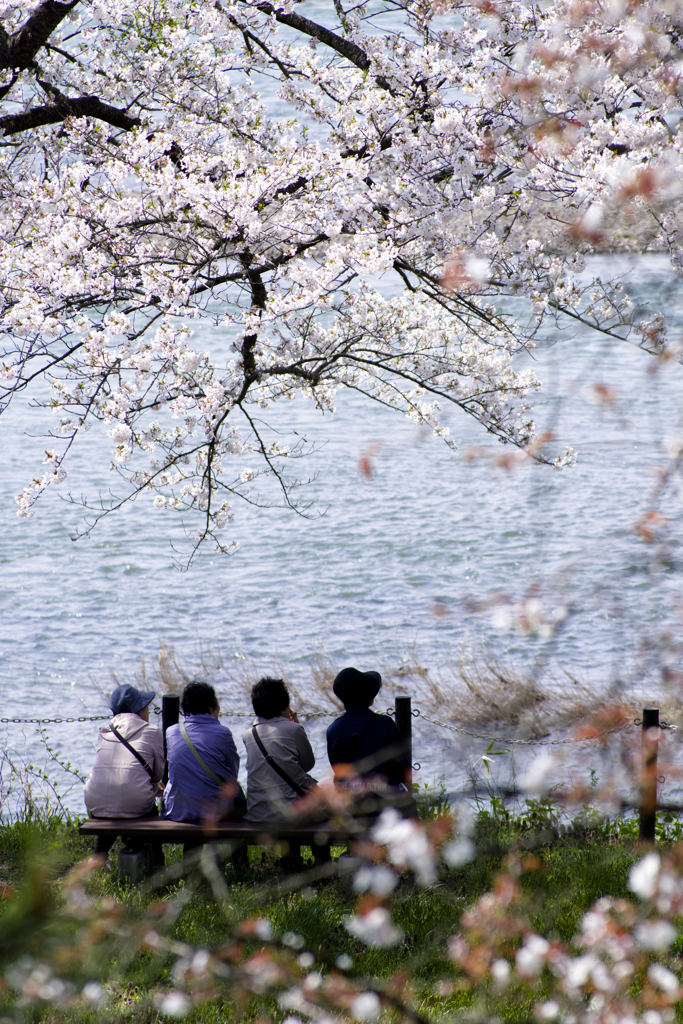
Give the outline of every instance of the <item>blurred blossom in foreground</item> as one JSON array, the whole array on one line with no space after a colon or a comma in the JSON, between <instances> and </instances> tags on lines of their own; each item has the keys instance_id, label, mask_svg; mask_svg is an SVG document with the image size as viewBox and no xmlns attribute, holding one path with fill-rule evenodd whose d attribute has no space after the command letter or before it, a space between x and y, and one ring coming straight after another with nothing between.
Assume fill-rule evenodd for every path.
<instances>
[{"instance_id":1,"label":"blurred blossom in foreground","mask_svg":"<svg viewBox=\"0 0 683 1024\"><path fill-rule=\"evenodd\" d=\"M403 933L394 923L388 910L384 907L374 907L366 913L347 917L344 921L344 926L350 933L370 946L384 947L397 945L401 940Z\"/></svg>"},{"instance_id":2,"label":"blurred blossom in foreground","mask_svg":"<svg viewBox=\"0 0 683 1024\"><path fill-rule=\"evenodd\" d=\"M376 993L372 992L364 992L355 997L352 1002L350 1007L352 1016L357 1020L362 1021L374 1021L378 1018L380 1010L380 1000Z\"/></svg>"},{"instance_id":3,"label":"blurred blossom in foreground","mask_svg":"<svg viewBox=\"0 0 683 1024\"><path fill-rule=\"evenodd\" d=\"M642 899L648 899L652 897L656 890L658 877L661 863L659 855L654 852L650 852L640 861L632 867L629 876L629 888Z\"/></svg>"},{"instance_id":4,"label":"blurred blossom in foreground","mask_svg":"<svg viewBox=\"0 0 683 1024\"><path fill-rule=\"evenodd\" d=\"M490 275L490 264L488 260L466 252L460 251L455 253L445 266L441 279L441 287L448 292L460 292L475 291L482 287L488 282Z\"/></svg>"},{"instance_id":5,"label":"blurred blossom in foreground","mask_svg":"<svg viewBox=\"0 0 683 1024\"><path fill-rule=\"evenodd\" d=\"M449 866L454 868L459 867L467 863L473 859L476 853L475 846L469 838L459 838L454 841L445 845L441 851L444 862Z\"/></svg>"},{"instance_id":6,"label":"blurred blossom in foreground","mask_svg":"<svg viewBox=\"0 0 683 1024\"><path fill-rule=\"evenodd\" d=\"M184 1017L189 1011L191 1007L190 1001L185 993L181 991L173 991L165 995L159 997L155 1002L160 1012L166 1015L176 1017Z\"/></svg>"},{"instance_id":7,"label":"blurred blossom in foreground","mask_svg":"<svg viewBox=\"0 0 683 1024\"><path fill-rule=\"evenodd\" d=\"M545 793L550 788L552 771L562 762L561 754L544 751L533 760L520 780L520 785L523 790L538 795Z\"/></svg>"},{"instance_id":8,"label":"blurred blossom in foreground","mask_svg":"<svg viewBox=\"0 0 683 1024\"><path fill-rule=\"evenodd\" d=\"M388 846L388 855L391 862L400 867L406 866L412 868L421 884L428 885L436 879L436 860L434 851L422 826L416 819L403 819L395 808L386 808L381 814L370 835L377 843Z\"/></svg>"},{"instance_id":9,"label":"blurred blossom in foreground","mask_svg":"<svg viewBox=\"0 0 683 1024\"><path fill-rule=\"evenodd\" d=\"M353 887L355 891L360 892L370 891L379 897L386 897L395 889L398 883L397 875L389 868L385 866L374 867L368 866L363 866L357 872L354 878Z\"/></svg>"}]
</instances>

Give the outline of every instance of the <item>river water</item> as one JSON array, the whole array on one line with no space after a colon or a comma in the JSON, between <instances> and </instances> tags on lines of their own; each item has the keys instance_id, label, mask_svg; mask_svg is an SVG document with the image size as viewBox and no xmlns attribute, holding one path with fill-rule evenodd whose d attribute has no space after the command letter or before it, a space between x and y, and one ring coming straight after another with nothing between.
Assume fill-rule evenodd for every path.
<instances>
[{"instance_id":1,"label":"river water","mask_svg":"<svg viewBox=\"0 0 683 1024\"><path fill-rule=\"evenodd\" d=\"M218 557L207 548L184 574L174 567L174 548L187 548L183 526L144 499L101 521L90 536L71 540L84 522L83 511L63 498L106 494L115 486L104 429L93 428L72 454L68 481L40 502L34 519L18 520L14 497L40 470L50 417L17 402L0 420L0 718L45 718L105 714L113 681L138 681L143 659L153 686L159 650L171 651L183 672L211 677L229 710L248 712L245 683L264 671L284 671L319 710L325 703L312 684L311 666L322 656L329 672L348 664L379 669L434 716L455 724L448 707L429 697L423 676L457 686L457 665L464 652L476 662L487 654L547 687L567 672L595 691L653 692L660 679L661 632L678 630L676 602L682 589L675 556L680 535L680 491L672 489L663 502L671 550L665 565L634 526L650 508L656 472L667 464L664 441L681 433L683 367L674 362L662 365L634 347L576 328L562 332L549 327L539 339L532 363L544 386L535 408L539 430L552 429L558 454L567 443L580 453L577 466L561 471L529 464L507 472L488 458L467 460L468 448L483 444L494 457L504 451L457 409L444 414L459 449L457 454L401 417L350 395L340 395L335 413L323 417L301 398L268 416L272 426L316 442L317 451L292 467L306 483L300 494L312 503L310 519L283 510L240 507L226 533L241 544L234 557ZM667 315L675 339L683 328L681 287L664 255L593 257L588 271L608 277L624 273L631 294ZM415 757L428 784L441 774L452 784L483 751L487 742L416 721ZM489 601L496 594L515 602L539 600L547 615L562 607L568 613L553 637L529 635L504 622L504 606ZM49 740L56 754L87 772L92 762L97 724L48 725ZM39 764L46 754L33 726L0 723L0 746ZM323 778L325 718L309 723ZM290 116L286 108L266 83L264 95L274 116ZM206 328L197 328L196 347L211 349L221 342ZM83 810L77 786L65 797L69 808ZM318 1L312 0L306 11L315 18ZM227 719L239 732L245 719ZM422 674L404 674L418 663Z\"/></svg>"},{"instance_id":2,"label":"river water","mask_svg":"<svg viewBox=\"0 0 683 1024\"><path fill-rule=\"evenodd\" d=\"M666 568L652 563L652 548L633 527L650 506L655 470L667 464L662 441L680 433L682 367L674 362L658 366L650 356L631 346L581 332L563 338L548 332L533 356L544 387L536 422L579 451L577 466L560 471L532 464L507 472L488 460L463 457L471 445L485 443L494 455L502 451L459 411L448 414L457 454L403 418L343 394L333 415L321 416L301 398L290 404L273 422L319 443L317 452L297 464L315 518L305 519L281 509L239 508L229 534L240 542L238 554L223 558L206 549L186 573L174 568L172 544L184 544L182 527L145 499L102 521L89 537L71 540L83 511L51 493L30 521L16 518L14 496L39 469L46 420L41 412L16 404L0 420L0 515L2 523L0 610L0 717L54 717L105 713L112 679L134 680L144 658L152 677L160 646L173 649L183 671L209 673L231 710L247 712L244 679L279 666L305 691L310 686L312 662L322 651L330 664L398 670L415 658L435 676L451 673L464 647L484 650L544 681L561 667L594 689L657 685L659 668L647 653L672 623L681 583L674 547L680 536L680 491L672 491L664 501L673 553ZM670 316L675 337L683 316L677 283L664 256L596 257L589 269L596 272L630 271L631 288ZM461 776L465 760L483 752L483 740L463 744L451 733L425 724L414 741L424 781ZM496 593L515 601L536 595L550 608L564 606L570 612L554 638L527 635L502 621L499 607L480 609ZM93 428L76 451L62 493L94 495L112 486L103 429ZM49 725L48 734L56 752L87 771L92 761L97 725ZM0 742L37 759L42 746L31 726L0 725ZM325 718L311 724L323 778ZM359 472L359 458L372 451L373 476ZM598 402L604 384L616 390L615 401ZM67 799L74 811L81 807L77 788Z\"/></svg>"}]
</instances>

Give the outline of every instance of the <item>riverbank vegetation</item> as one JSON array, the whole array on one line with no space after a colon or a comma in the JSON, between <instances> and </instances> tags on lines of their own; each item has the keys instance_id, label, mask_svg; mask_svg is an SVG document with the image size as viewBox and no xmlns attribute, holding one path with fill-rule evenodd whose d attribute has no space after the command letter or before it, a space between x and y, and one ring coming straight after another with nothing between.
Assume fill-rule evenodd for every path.
<instances>
[{"instance_id":1,"label":"riverbank vegetation","mask_svg":"<svg viewBox=\"0 0 683 1024\"><path fill-rule=\"evenodd\" d=\"M604 719L606 704L615 720L635 719L644 705L653 701L653 688L663 717L670 723L683 723L680 701L654 680L631 680L616 693L585 682L555 660L542 671L484 645L462 642L455 657L436 665L427 663L416 640L399 650L378 653L375 663L382 676L382 701L391 706L396 696L411 695L414 706L447 724L500 730L513 729L521 736L537 738L570 729L589 715ZM334 678L343 666L322 648L313 653L307 666L289 666L276 656L269 661L255 661L242 654L222 652L218 645L198 651L194 658L179 658L172 645L160 643L155 657L141 660L132 675L136 685L143 689L153 688L160 694L180 694L184 686L195 677L209 678L219 693L222 708L244 713L250 706L250 688L265 673L285 680L301 719L343 713L344 709L333 691ZM103 711L108 705L109 691L121 681L114 672L108 677L91 682L102 698Z\"/></svg>"},{"instance_id":2,"label":"riverbank vegetation","mask_svg":"<svg viewBox=\"0 0 683 1024\"><path fill-rule=\"evenodd\" d=\"M137 887L120 886L115 870L90 870L88 842L78 836L74 822L50 817L3 826L0 832L2 902L0 906L0 1016L5 1021L156 1021L175 1017L206 1021L279 1021L497 1019L514 1024L575 1014L576 1021L596 1020L601 1007L619 1006L621 1014L643 1014L650 1024L670 1020L678 1001L682 943L677 930L681 898L679 825L660 823L658 853L638 848L634 820L603 821L588 811L562 827L552 801L528 801L514 812L495 800L480 809L468 830L444 805L443 793L423 797L420 824L386 820L351 857L339 849L332 867L307 863L295 871L278 849L251 849L249 867L234 868L227 853L206 848L183 865L180 848L167 847L167 871Z\"/></svg>"}]
</instances>

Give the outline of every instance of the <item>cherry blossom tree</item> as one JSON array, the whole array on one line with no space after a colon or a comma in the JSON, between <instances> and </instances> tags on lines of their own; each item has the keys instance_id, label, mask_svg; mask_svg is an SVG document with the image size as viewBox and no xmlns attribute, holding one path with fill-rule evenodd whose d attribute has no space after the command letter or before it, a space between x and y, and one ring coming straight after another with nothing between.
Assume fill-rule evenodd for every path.
<instances>
[{"instance_id":1,"label":"cherry blossom tree","mask_svg":"<svg viewBox=\"0 0 683 1024\"><path fill-rule=\"evenodd\" d=\"M648 2L562 0L544 4L387 0L356 6L259 2L189 0L20 0L0 6L1 189L0 308L0 409L33 393L54 415L45 472L18 496L19 514L27 517L45 487L65 478L67 452L94 420L106 423L124 493L97 507L95 519L140 494L159 508L200 513L196 544L211 536L222 550L235 496L258 502L258 475L274 476L285 502L295 507L285 460L305 452L267 433L267 408L300 395L331 411L338 389L348 389L407 415L456 447L439 417L440 406L455 405L525 456L562 467L574 458L535 433L529 399L541 384L521 358L554 317L578 320L615 339L634 341L658 357L672 356L661 315L639 320L617 283L584 280L584 256L600 244L668 245L675 268L683 270L680 212L683 5L672 0Z\"/></svg>"}]
</instances>

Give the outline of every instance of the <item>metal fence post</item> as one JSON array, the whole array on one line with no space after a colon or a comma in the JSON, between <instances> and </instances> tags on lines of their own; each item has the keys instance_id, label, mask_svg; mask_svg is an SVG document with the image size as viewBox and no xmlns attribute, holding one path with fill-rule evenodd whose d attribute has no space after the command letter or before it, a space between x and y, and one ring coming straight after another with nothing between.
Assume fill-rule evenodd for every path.
<instances>
[{"instance_id":1,"label":"metal fence post","mask_svg":"<svg viewBox=\"0 0 683 1024\"><path fill-rule=\"evenodd\" d=\"M165 758L167 759L166 733L169 726L179 723L180 709L180 697L177 695L163 695L162 700L162 727L164 751ZM166 764L163 781L164 785L168 780L168 764Z\"/></svg>"},{"instance_id":2,"label":"metal fence post","mask_svg":"<svg viewBox=\"0 0 683 1024\"><path fill-rule=\"evenodd\" d=\"M412 786L412 718L411 697L397 696L395 699L395 722L404 744L404 750L408 763L408 768L405 781L408 786Z\"/></svg>"},{"instance_id":3,"label":"metal fence post","mask_svg":"<svg viewBox=\"0 0 683 1024\"><path fill-rule=\"evenodd\" d=\"M649 841L655 841L656 812L657 804L657 752L659 736L659 709L645 708L642 714L642 738L643 744L640 786L639 839Z\"/></svg>"}]
</instances>

